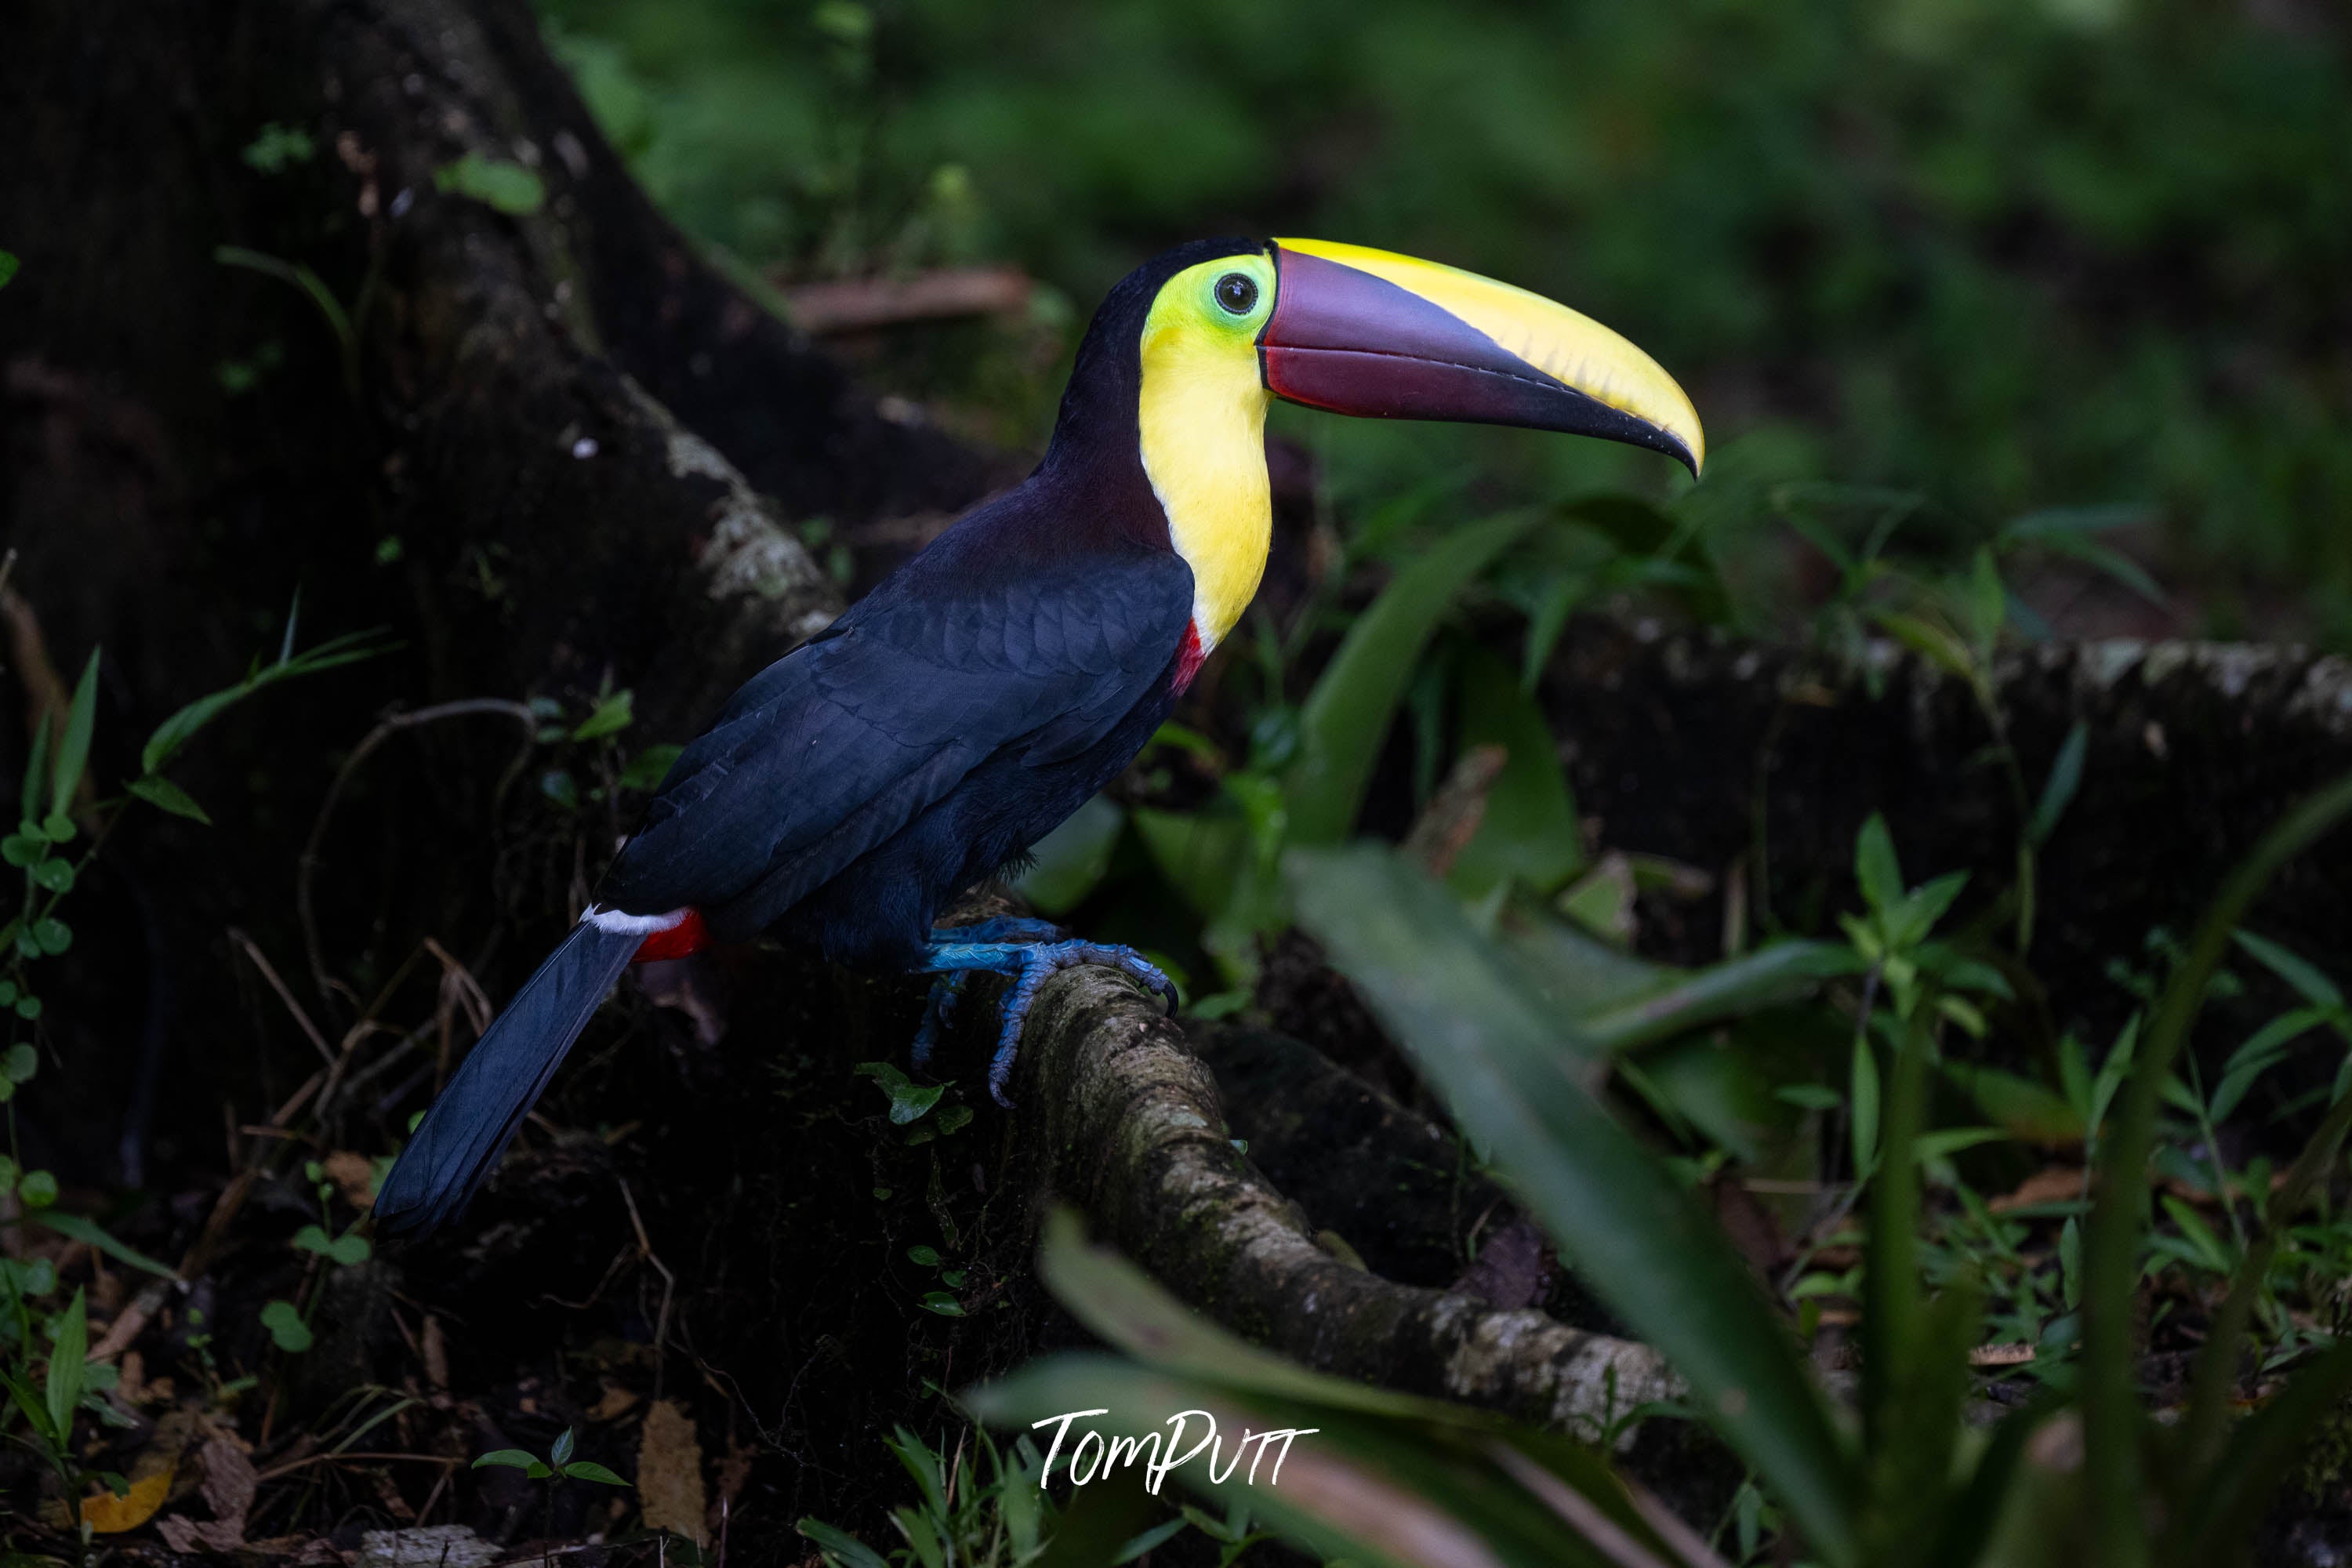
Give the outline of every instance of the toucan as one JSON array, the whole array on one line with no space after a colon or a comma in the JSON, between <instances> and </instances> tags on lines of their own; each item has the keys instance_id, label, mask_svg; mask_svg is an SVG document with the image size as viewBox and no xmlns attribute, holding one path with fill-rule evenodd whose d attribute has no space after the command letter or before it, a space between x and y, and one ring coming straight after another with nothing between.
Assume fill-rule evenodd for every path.
<instances>
[{"instance_id":1,"label":"toucan","mask_svg":"<svg viewBox=\"0 0 2352 1568\"><path fill-rule=\"evenodd\" d=\"M754 676L676 762L576 925L498 1016L416 1127L373 1205L380 1231L424 1232L457 1215L488 1176L578 1035L626 966L770 934L850 967L940 975L914 1048L919 1068L958 982L975 971L1009 976L988 1084L1001 1104L1029 1005L1049 973L1077 963L1116 965L1174 1001L1172 985L1139 953L1021 920L935 930L941 902L1014 861L1123 770L1149 741L1255 596L1272 529L1263 424L1271 398L1360 416L1480 422L1599 437L1660 451L1699 473L1704 437L1690 399L1646 353L1589 318L1528 291L1454 268L1353 245L1287 239L1191 242L1148 261L1112 288L1080 342L1046 455L1023 484L971 510L824 629Z\"/></svg>"}]
</instances>

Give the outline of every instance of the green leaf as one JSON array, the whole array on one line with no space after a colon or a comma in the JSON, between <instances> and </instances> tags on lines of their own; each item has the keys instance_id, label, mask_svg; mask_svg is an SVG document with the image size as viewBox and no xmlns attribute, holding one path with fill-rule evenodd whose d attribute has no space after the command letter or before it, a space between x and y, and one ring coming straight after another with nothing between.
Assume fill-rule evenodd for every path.
<instances>
[{"instance_id":1,"label":"green leaf","mask_svg":"<svg viewBox=\"0 0 2352 1568\"><path fill-rule=\"evenodd\" d=\"M1303 753L1286 776L1292 844L1336 845L1352 830L1376 758L1399 703L1431 637L1454 599L1488 563L1524 534L1534 519L1521 516L1493 519L1450 534L1401 569L1373 604L1355 619L1302 710Z\"/></svg>"},{"instance_id":2,"label":"green leaf","mask_svg":"<svg viewBox=\"0 0 2352 1568\"><path fill-rule=\"evenodd\" d=\"M2088 1130L2079 1109L2065 1097L2018 1075L1965 1061L1948 1059L1938 1065L1941 1075L1974 1100L1979 1110L2011 1137L2033 1144L2062 1145L2080 1141Z\"/></svg>"},{"instance_id":3,"label":"green leaf","mask_svg":"<svg viewBox=\"0 0 2352 1568\"><path fill-rule=\"evenodd\" d=\"M2342 990L2316 967L2277 942L2242 929L2232 933L2235 944L2284 981L2314 1007L2338 1012L2345 1006Z\"/></svg>"},{"instance_id":4,"label":"green leaf","mask_svg":"<svg viewBox=\"0 0 2352 1568\"><path fill-rule=\"evenodd\" d=\"M77 685L62 736L59 741L53 764L51 799L55 810L68 811L81 781L91 742L94 726L100 658L100 650L93 649Z\"/></svg>"},{"instance_id":5,"label":"green leaf","mask_svg":"<svg viewBox=\"0 0 2352 1568\"><path fill-rule=\"evenodd\" d=\"M571 739L575 742L593 741L616 733L629 726L634 721L634 694L632 689L623 689L602 698L589 715L571 731Z\"/></svg>"},{"instance_id":6,"label":"green leaf","mask_svg":"<svg viewBox=\"0 0 2352 1568\"><path fill-rule=\"evenodd\" d=\"M1126 824L1126 810L1108 796L1099 794L1089 798L1073 815L1031 847L1032 864L1013 880L1014 889L1027 903L1047 917L1059 916L1074 909L1100 884L1108 868L1111 854Z\"/></svg>"},{"instance_id":7,"label":"green leaf","mask_svg":"<svg viewBox=\"0 0 2352 1568\"><path fill-rule=\"evenodd\" d=\"M91 1220L80 1215L62 1213L45 1207L32 1216L38 1224L69 1238L85 1243L121 1262L168 1280L178 1280L176 1269L128 1246Z\"/></svg>"},{"instance_id":8,"label":"green leaf","mask_svg":"<svg viewBox=\"0 0 2352 1568\"><path fill-rule=\"evenodd\" d=\"M551 1444L548 1458L552 1466L560 1471L571 1459L575 1448L575 1434L572 1427L567 1426Z\"/></svg>"},{"instance_id":9,"label":"green leaf","mask_svg":"<svg viewBox=\"0 0 2352 1568\"><path fill-rule=\"evenodd\" d=\"M2078 791L2082 779L2087 747L2088 721L2076 720L2062 743L2025 833L2028 842L2037 847L2046 843Z\"/></svg>"},{"instance_id":10,"label":"green leaf","mask_svg":"<svg viewBox=\"0 0 2352 1568\"><path fill-rule=\"evenodd\" d=\"M471 1468L478 1469L486 1466L513 1468L521 1469L544 1468L541 1461L529 1452L517 1448L507 1448L486 1453L473 1461Z\"/></svg>"},{"instance_id":11,"label":"green leaf","mask_svg":"<svg viewBox=\"0 0 2352 1568\"><path fill-rule=\"evenodd\" d=\"M1853 1561L1850 1473L1825 1406L1794 1352L1792 1339L1717 1224L1559 1063L1592 1051L1518 982L1452 899L1390 851L1368 847L1332 852L1294 851L1286 863L1302 920L1448 1102L1464 1129L1484 1145L1594 1290L1642 1338L1659 1348L1691 1384L1695 1403L1793 1510L1814 1552L1832 1564Z\"/></svg>"},{"instance_id":12,"label":"green leaf","mask_svg":"<svg viewBox=\"0 0 2352 1568\"><path fill-rule=\"evenodd\" d=\"M298 1249L322 1255L331 1252L332 1241L326 1230L319 1224L310 1224L299 1227L289 1243Z\"/></svg>"},{"instance_id":13,"label":"green leaf","mask_svg":"<svg viewBox=\"0 0 2352 1568\"><path fill-rule=\"evenodd\" d=\"M457 161L435 171L436 189L479 201L509 216L527 216L539 211L545 200L545 184L535 172L519 163L492 159L470 151Z\"/></svg>"},{"instance_id":14,"label":"green leaf","mask_svg":"<svg viewBox=\"0 0 2352 1568\"><path fill-rule=\"evenodd\" d=\"M0 1077L14 1084L21 1084L31 1080L38 1069L38 1053L30 1043L19 1042L0 1052ZM15 1000L13 994L8 1000Z\"/></svg>"},{"instance_id":15,"label":"green leaf","mask_svg":"<svg viewBox=\"0 0 2352 1568\"><path fill-rule=\"evenodd\" d=\"M624 789L643 792L657 790L684 748L675 743L661 743L648 747L638 754L621 773L617 784Z\"/></svg>"},{"instance_id":16,"label":"green leaf","mask_svg":"<svg viewBox=\"0 0 2352 1568\"><path fill-rule=\"evenodd\" d=\"M195 821L205 826L212 826L212 820L197 802L177 784L163 777L151 775L131 782L127 787L130 794L168 813Z\"/></svg>"},{"instance_id":17,"label":"green leaf","mask_svg":"<svg viewBox=\"0 0 2352 1568\"><path fill-rule=\"evenodd\" d=\"M1866 1030L1856 1030L1852 1050L1848 1100L1851 1110L1850 1136L1853 1170L1856 1180L1861 1180L1874 1169L1878 1154L1881 1081L1875 1053Z\"/></svg>"},{"instance_id":18,"label":"green leaf","mask_svg":"<svg viewBox=\"0 0 2352 1568\"><path fill-rule=\"evenodd\" d=\"M907 1255L911 1261L923 1268L937 1268L942 1260L937 1250L928 1246L919 1245L908 1248Z\"/></svg>"},{"instance_id":19,"label":"green leaf","mask_svg":"<svg viewBox=\"0 0 2352 1568\"><path fill-rule=\"evenodd\" d=\"M1975 552L1968 594L1970 635L1981 657L1989 656L1996 642L2006 615L2007 596L1992 550L1982 546Z\"/></svg>"},{"instance_id":20,"label":"green leaf","mask_svg":"<svg viewBox=\"0 0 2352 1568\"><path fill-rule=\"evenodd\" d=\"M339 1266L351 1267L365 1262L372 1255L371 1244L365 1237L348 1234L334 1239L327 1250L327 1256Z\"/></svg>"},{"instance_id":21,"label":"green leaf","mask_svg":"<svg viewBox=\"0 0 2352 1568\"><path fill-rule=\"evenodd\" d=\"M1484 814L1476 831L1457 853L1447 881L1465 897L1482 898L1501 883L1515 883L1539 896L1550 894L1584 868L1585 858L1575 804L1548 719L1507 665L1483 649L1473 646L1459 658L1460 746L1498 745L1506 752L1505 764L1487 793Z\"/></svg>"},{"instance_id":22,"label":"green leaf","mask_svg":"<svg viewBox=\"0 0 2352 1568\"><path fill-rule=\"evenodd\" d=\"M854 1070L858 1075L873 1078L890 1100L889 1120L894 1125L904 1125L918 1121L935 1105L945 1092L947 1085L917 1085L893 1064L880 1061L859 1063Z\"/></svg>"},{"instance_id":23,"label":"green leaf","mask_svg":"<svg viewBox=\"0 0 2352 1568\"><path fill-rule=\"evenodd\" d=\"M29 1021L37 1019L41 1016L43 1005L41 999L32 994L21 994L13 1003L13 1009L18 1017Z\"/></svg>"},{"instance_id":24,"label":"green leaf","mask_svg":"<svg viewBox=\"0 0 2352 1568\"><path fill-rule=\"evenodd\" d=\"M16 276L20 267L20 259L16 254L0 248L0 288L4 288Z\"/></svg>"},{"instance_id":25,"label":"green leaf","mask_svg":"<svg viewBox=\"0 0 2352 1568\"><path fill-rule=\"evenodd\" d=\"M581 1460L569 1463L563 1466L561 1473L564 1479L588 1481L611 1486L625 1487L630 1484L608 1468L593 1461Z\"/></svg>"},{"instance_id":26,"label":"green leaf","mask_svg":"<svg viewBox=\"0 0 2352 1568\"><path fill-rule=\"evenodd\" d=\"M54 728L45 713L43 721L35 724L20 801L22 822L20 837L37 837L40 832L37 823L43 812L48 778L47 761Z\"/></svg>"},{"instance_id":27,"label":"green leaf","mask_svg":"<svg viewBox=\"0 0 2352 1568\"><path fill-rule=\"evenodd\" d=\"M1945 628L1920 616L1881 609L1870 610L1870 618L1903 645L1949 673L1973 682L1977 673L1972 651Z\"/></svg>"},{"instance_id":28,"label":"green leaf","mask_svg":"<svg viewBox=\"0 0 2352 1568\"><path fill-rule=\"evenodd\" d=\"M49 847L46 837L36 833L21 833L0 838L0 859L5 859L7 864L21 868L28 868L38 863L47 855Z\"/></svg>"},{"instance_id":29,"label":"green leaf","mask_svg":"<svg viewBox=\"0 0 2352 1568\"><path fill-rule=\"evenodd\" d=\"M1857 838L1855 862L1857 882L1868 908L1883 917L1897 909L1905 897L1905 886L1891 835L1883 815L1874 812L1861 829Z\"/></svg>"},{"instance_id":30,"label":"green leaf","mask_svg":"<svg viewBox=\"0 0 2352 1568\"><path fill-rule=\"evenodd\" d=\"M835 1527L814 1519L805 1517L796 1521L796 1531L817 1546L828 1562L839 1564L841 1568L891 1568L886 1559L858 1540Z\"/></svg>"},{"instance_id":31,"label":"green leaf","mask_svg":"<svg viewBox=\"0 0 2352 1568\"><path fill-rule=\"evenodd\" d=\"M141 773L154 776L194 736L228 708L279 681L314 674L376 657L388 649L373 633L352 633L331 638L306 651L273 664L258 665L243 681L192 701L165 719L150 736L142 752Z\"/></svg>"},{"instance_id":32,"label":"green leaf","mask_svg":"<svg viewBox=\"0 0 2352 1568\"><path fill-rule=\"evenodd\" d=\"M61 894L70 890L76 880L72 863L61 858L52 858L41 861L30 868L30 878L36 885L47 890Z\"/></svg>"},{"instance_id":33,"label":"green leaf","mask_svg":"<svg viewBox=\"0 0 2352 1568\"><path fill-rule=\"evenodd\" d=\"M291 1353L300 1353L309 1350L313 1342L312 1331L293 1302L281 1299L274 1299L266 1303L260 1311L259 1321L280 1350Z\"/></svg>"},{"instance_id":34,"label":"green leaf","mask_svg":"<svg viewBox=\"0 0 2352 1568\"><path fill-rule=\"evenodd\" d=\"M1853 974L1863 966L1845 946L1807 940L1790 939L1772 942L1749 952L1694 972L1670 971L1664 984L1646 995L1575 1018L1578 1027L1609 1052L1622 1052L1813 994L1823 980Z\"/></svg>"},{"instance_id":35,"label":"green leaf","mask_svg":"<svg viewBox=\"0 0 2352 1568\"><path fill-rule=\"evenodd\" d=\"M24 1172L18 1182L18 1195L28 1208L46 1209L57 1202L59 1191L55 1174L45 1168Z\"/></svg>"},{"instance_id":36,"label":"green leaf","mask_svg":"<svg viewBox=\"0 0 2352 1568\"><path fill-rule=\"evenodd\" d=\"M28 931L44 952L53 955L69 951L73 938L72 931L64 921L53 916L47 916L35 921Z\"/></svg>"},{"instance_id":37,"label":"green leaf","mask_svg":"<svg viewBox=\"0 0 2352 1568\"><path fill-rule=\"evenodd\" d=\"M939 1315L950 1317L961 1317L966 1315L964 1308L955 1296L944 1290L935 1290L925 1293L919 1303L923 1309Z\"/></svg>"},{"instance_id":38,"label":"green leaf","mask_svg":"<svg viewBox=\"0 0 2352 1568\"><path fill-rule=\"evenodd\" d=\"M86 1383L88 1349L85 1292L78 1288L65 1312L58 1316L46 1376L46 1407L52 1428L63 1441L69 1434L74 1415L79 1405Z\"/></svg>"},{"instance_id":39,"label":"green leaf","mask_svg":"<svg viewBox=\"0 0 2352 1568\"><path fill-rule=\"evenodd\" d=\"M1181 1516L1137 1534L1122 1543L1109 1560L1114 1568L1133 1562L1167 1542L1190 1526L1191 1521Z\"/></svg>"}]
</instances>

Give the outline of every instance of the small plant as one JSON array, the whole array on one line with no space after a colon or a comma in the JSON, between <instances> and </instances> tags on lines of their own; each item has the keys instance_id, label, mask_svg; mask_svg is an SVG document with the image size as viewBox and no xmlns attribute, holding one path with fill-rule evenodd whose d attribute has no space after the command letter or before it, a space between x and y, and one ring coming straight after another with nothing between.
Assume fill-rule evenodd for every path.
<instances>
[{"instance_id":1,"label":"small plant","mask_svg":"<svg viewBox=\"0 0 2352 1568\"><path fill-rule=\"evenodd\" d=\"M545 1459L518 1448L497 1449L478 1458L471 1468L501 1467L521 1469L528 1479L545 1482L544 1500L547 1538L552 1542L554 1488L559 1481L569 1479L625 1488L630 1483L602 1464L572 1458L575 1442L574 1430L568 1426L552 1443Z\"/></svg>"}]
</instances>

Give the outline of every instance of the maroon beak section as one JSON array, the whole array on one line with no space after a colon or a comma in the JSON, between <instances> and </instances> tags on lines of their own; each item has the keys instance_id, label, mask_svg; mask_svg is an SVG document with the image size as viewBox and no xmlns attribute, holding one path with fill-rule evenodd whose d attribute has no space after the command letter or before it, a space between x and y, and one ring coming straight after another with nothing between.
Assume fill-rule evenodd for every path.
<instances>
[{"instance_id":1,"label":"maroon beak section","mask_svg":"<svg viewBox=\"0 0 2352 1568\"><path fill-rule=\"evenodd\" d=\"M1599 437L1664 452L1696 471L1693 455L1675 437L1549 376L1439 305L1391 282L1325 258L1276 247L1276 304L1259 339L1262 370L1267 390L1286 401L1349 416L1504 425Z\"/></svg>"}]
</instances>

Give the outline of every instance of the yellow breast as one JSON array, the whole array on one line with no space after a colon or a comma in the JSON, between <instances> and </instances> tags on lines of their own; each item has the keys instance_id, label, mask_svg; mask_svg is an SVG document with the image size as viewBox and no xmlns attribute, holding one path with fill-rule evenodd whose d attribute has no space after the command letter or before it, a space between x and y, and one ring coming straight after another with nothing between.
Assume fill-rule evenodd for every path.
<instances>
[{"instance_id":1,"label":"yellow breast","mask_svg":"<svg viewBox=\"0 0 2352 1568\"><path fill-rule=\"evenodd\" d=\"M1139 419L1143 466L1169 521L1172 542L1195 575L1194 624L1205 652L1223 638L1245 609L1261 581L1270 538L1271 516L1263 426L1269 398L1261 380L1254 347L1201 325L1190 313L1168 304L1187 295L1171 285L1150 314L1140 340L1141 373Z\"/></svg>"}]
</instances>

